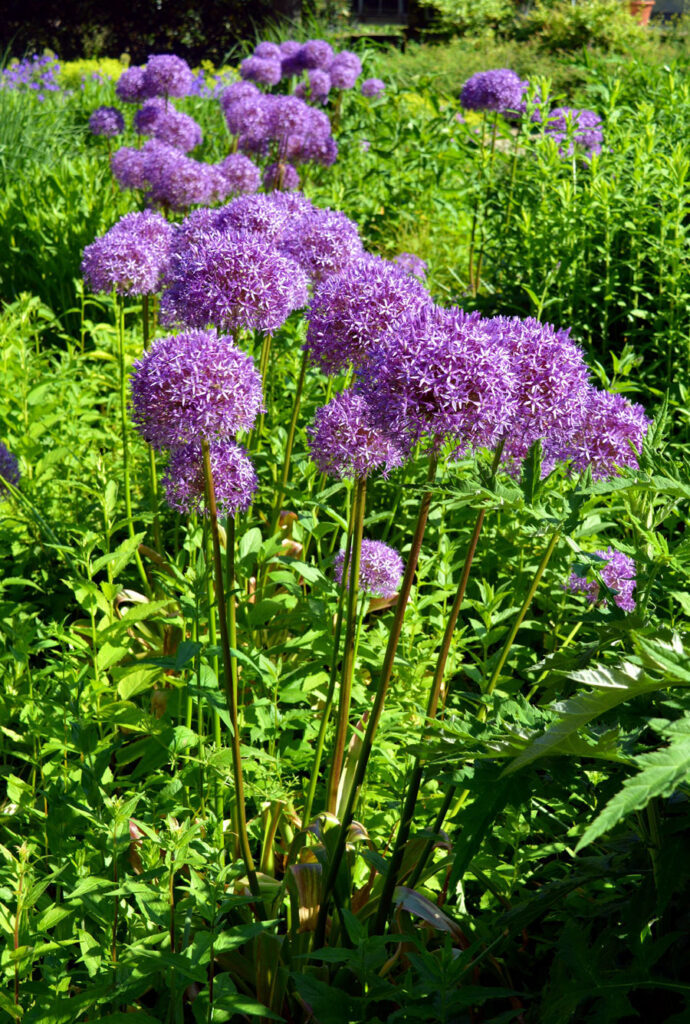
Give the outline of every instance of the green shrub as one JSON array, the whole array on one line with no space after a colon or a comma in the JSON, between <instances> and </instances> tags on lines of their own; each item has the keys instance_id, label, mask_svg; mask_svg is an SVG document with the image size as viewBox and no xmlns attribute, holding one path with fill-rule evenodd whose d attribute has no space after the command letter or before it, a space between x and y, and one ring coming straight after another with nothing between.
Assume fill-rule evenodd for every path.
<instances>
[{"instance_id":1,"label":"green shrub","mask_svg":"<svg viewBox=\"0 0 690 1024\"><path fill-rule=\"evenodd\" d=\"M435 16L432 24L434 28L464 34L475 34L489 28L495 29L514 20L514 7L510 0L420 0L420 7L431 8Z\"/></svg>"},{"instance_id":2,"label":"green shrub","mask_svg":"<svg viewBox=\"0 0 690 1024\"><path fill-rule=\"evenodd\" d=\"M556 0L556 4L540 0L519 24L516 34L520 38L533 38L536 34L540 48L549 51L576 51L585 46L595 46L606 52L611 51L625 53L644 42L645 30L619 0L580 0L576 5L567 0Z\"/></svg>"}]
</instances>

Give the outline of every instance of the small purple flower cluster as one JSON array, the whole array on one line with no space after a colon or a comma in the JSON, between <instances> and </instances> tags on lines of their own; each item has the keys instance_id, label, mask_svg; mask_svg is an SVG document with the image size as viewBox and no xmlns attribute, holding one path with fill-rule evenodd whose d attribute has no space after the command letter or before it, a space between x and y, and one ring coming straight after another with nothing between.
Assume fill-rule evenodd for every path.
<instances>
[{"instance_id":1,"label":"small purple flower cluster","mask_svg":"<svg viewBox=\"0 0 690 1024\"><path fill-rule=\"evenodd\" d=\"M18 486L20 479L20 474L17 460L13 453L0 441L0 476L7 482L14 486ZM8 491L0 479L0 497L1 499Z\"/></svg>"},{"instance_id":2,"label":"small purple flower cluster","mask_svg":"<svg viewBox=\"0 0 690 1024\"><path fill-rule=\"evenodd\" d=\"M163 481L169 506L180 512L202 512L207 511L201 443L208 442L218 511L224 516L248 509L257 486L255 470L245 451L234 440L238 431L251 429L258 414L264 410L261 380L251 358L235 346L231 338L209 331L192 331L158 339L134 366L131 381L133 420L141 435L157 450L169 450L168 466Z\"/></svg>"},{"instance_id":3,"label":"small purple flower cluster","mask_svg":"<svg viewBox=\"0 0 690 1024\"><path fill-rule=\"evenodd\" d=\"M509 69L498 69L475 73L465 82L460 95L460 102L465 109L494 111L500 113L508 111L517 111L528 83L520 78L515 72Z\"/></svg>"},{"instance_id":4,"label":"small purple flower cluster","mask_svg":"<svg viewBox=\"0 0 690 1024\"><path fill-rule=\"evenodd\" d=\"M258 44L252 55L244 60L240 67L241 77L246 81L269 87L275 86L282 80L307 72L307 79L299 83L295 91L299 97L321 104L327 101L331 89L342 90L352 89L361 73L362 67L359 57L351 51L335 52L329 43L320 39L313 39L301 44L293 40L288 40L279 45L265 41ZM378 95L386 86L378 79L368 79L362 89L364 96Z\"/></svg>"},{"instance_id":5,"label":"small purple flower cluster","mask_svg":"<svg viewBox=\"0 0 690 1024\"><path fill-rule=\"evenodd\" d=\"M106 106L102 106L94 110L89 118L88 126L92 134L103 136L107 138L115 137L124 131L125 124L123 115L117 108Z\"/></svg>"},{"instance_id":6,"label":"small purple flower cluster","mask_svg":"<svg viewBox=\"0 0 690 1024\"><path fill-rule=\"evenodd\" d=\"M359 589L368 596L389 599L396 595L402 578L404 567L403 559L397 551L383 542L363 539L361 545L359 577ZM338 584L342 584L345 551L339 551L334 560L334 578Z\"/></svg>"},{"instance_id":7,"label":"small purple flower cluster","mask_svg":"<svg viewBox=\"0 0 690 1024\"><path fill-rule=\"evenodd\" d=\"M598 390L590 382L583 351L565 332L530 318L485 317L435 306L422 283L394 264L368 255L350 263L342 272L330 275L317 287L308 312L307 352L324 373L337 374L351 367L355 374L354 389L339 396L318 413L310 434L311 456L323 471L335 476L365 476L377 468L386 472L403 461L421 440L432 450L449 443L457 453L478 448L501 449L503 466L517 475L532 444L542 441L544 476L559 462L568 463L572 472L590 469L595 479L611 477L622 467L634 467L650 422L641 408L621 396Z\"/></svg>"},{"instance_id":8,"label":"small purple flower cluster","mask_svg":"<svg viewBox=\"0 0 690 1024\"><path fill-rule=\"evenodd\" d=\"M615 604L624 611L631 612L635 611L636 603L633 595L636 584L636 568L633 558L610 547L606 550L597 550L594 555L604 563L597 567L600 577L607 588L613 592ZM598 580L590 580L573 572L565 589L575 593L585 593L588 603L606 605L606 598L599 600L600 588Z\"/></svg>"},{"instance_id":9,"label":"small purple flower cluster","mask_svg":"<svg viewBox=\"0 0 690 1024\"><path fill-rule=\"evenodd\" d=\"M60 71L60 66L55 57L48 55L35 55L11 63L7 68L0 70L0 89L27 91L35 92L38 100L43 101L47 92L57 92L61 89L56 77Z\"/></svg>"},{"instance_id":10,"label":"small purple flower cluster","mask_svg":"<svg viewBox=\"0 0 690 1024\"><path fill-rule=\"evenodd\" d=\"M422 281L425 280L428 268L428 264L415 254L404 252L399 254L395 257L393 262L404 270L408 274Z\"/></svg>"},{"instance_id":11,"label":"small purple flower cluster","mask_svg":"<svg viewBox=\"0 0 690 1024\"><path fill-rule=\"evenodd\" d=\"M86 282L94 292L108 292L114 289L121 295L145 295L154 293L160 290L171 247L174 229L164 217L151 211L128 213L104 235L85 248L81 268Z\"/></svg>"},{"instance_id":12,"label":"small purple flower cluster","mask_svg":"<svg viewBox=\"0 0 690 1024\"><path fill-rule=\"evenodd\" d=\"M370 78L363 81L361 85L361 94L367 98L372 98L381 94L386 88L385 84L382 79L374 78Z\"/></svg>"},{"instance_id":13,"label":"small purple flower cluster","mask_svg":"<svg viewBox=\"0 0 690 1024\"><path fill-rule=\"evenodd\" d=\"M589 155L601 152L603 140L602 120L593 110L561 107L552 109L546 116L545 131L558 145L562 156L571 156L578 149Z\"/></svg>"}]
</instances>

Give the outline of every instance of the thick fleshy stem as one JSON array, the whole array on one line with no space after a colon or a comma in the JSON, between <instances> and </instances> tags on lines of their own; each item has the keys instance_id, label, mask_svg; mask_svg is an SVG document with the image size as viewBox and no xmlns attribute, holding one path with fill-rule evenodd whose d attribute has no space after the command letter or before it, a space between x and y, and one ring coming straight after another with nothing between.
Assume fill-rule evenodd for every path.
<instances>
[{"instance_id":1,"label":"thick fleshy stem","mask_svg":"<svg viewBox=\"0 0 690 1024\"><path fill-rule=\"evenodd\" d=\"M340 640L342 628L345 594L345 586L340 589L334 632L332 661L325 705L321 713L321 720L315 748L314 759L309 786L302 815L303 826L309 822L311 815L316 790L327 730L334 698L335 688L340 651ZM350 516L343 566L343 579L347 578L350 561L353 522Z\"/></svg>"},{"instance_id":2,"label":"thick fleshy stem","mask_svg":"<svg viewBox=\"0 0 690 1024\"><path fill-rule=\"evenodd\" d=\"M309 353L305 350L303 357L299 376L296 388L291 419L288 432L280 482L276 494L275 508L272 523L271 534L275 533L280 514L290 469L291 457L305 378Z\"/></svg>"},{"instance_id":3,"label":"thick fleshy stem","mask_svg":"<svg viewBox=\"0 0 690 1024\"><path fill-rule=\"evenodd\" d=\"M357 619L357 601L359 590L359 581L361 549L366 500L366 478L361 478L356 481L352 518L352 551L351 555L349 588L347 582L347 574L343 571L342 588L348 588L347 621L335 737L328 782L327 810L334 815L336 808L338 790L343 763L349 720L354 662Z\"/></svg>"},{"instance_id":4,"label":"thick fleshy stem","mask_svg":"<svg viewBox=\"0 0 690 1024\"><path fill-rule=\"evenodd\" d=\"M238 725L237 704L238 681L237 674L237 661L233 652L237 649L236 631L234 613L230 617L230 631L228 625L215 491L208 440L201 440L206 496L212 537L216 594L221 640L224 685L231 723L231 746L240 847L247 871L250 890L257 902L256 910L258 916L263 917L263 909L258 881L249 843L246 816L241 750ZM234 546L233 542L232 578L234 579Z\"/></svg>"},{"instance_id":5,"label":"thick fleshy stem","mask_svg":"<svg viewBox=\"0 0 690 1024\"><path fill-rule=\"evenodd\" d=\"M118 297L114 294L117 325L120 402L121 426L123 461L123 475L125 506L129 537L134 538L135 532L132 514L127 415L127 380L125 370L124 340L125 332L125 316L124 299ZM151 588L139 552L135 551L135 559L140 576L147 595L151 595Z\"/></svg>"},{"instance_id":6,"label":"thick fleshy stem","mask_svg":"<svg viewBox=\"0 0 690 1024\"><path fill-rule=\"evenodd\" d=\"M388 916L398 875L409 834L425 766L423 758L417 755L409 782L395 845L388 867L374 927L374 934L380 934L385 926ZM426 721L436 717L448 657L453 636L464 597L485 516L486 509L482 508L478 513L468 546L463 569L454 600L446 625L427 704ZM491 469L491 482L495 479L505 444L503 439L496 448ZM420 738L424 742L426 722Z\"/></svg>"},{"instance_id":7,"label":"thick fleshy stem","mask_svg":"<svg viewBox=\"0 0 690 1024\"><path fill-rule=\"evenodd\" d=\"M426 490L424 491L405 571L396 606L378 686L375 695L346 807L344 811L336 845L329 863L328 871L325 879L318 918L314 936L314 948L320 948L324 943L330 898L345 850L348 831L366 772L369 758L389 687L404 617L410 594L428 518L432 497L431 484L435 477L438 458L434 455L430 461Z\"/></svg>"}]
</instances>

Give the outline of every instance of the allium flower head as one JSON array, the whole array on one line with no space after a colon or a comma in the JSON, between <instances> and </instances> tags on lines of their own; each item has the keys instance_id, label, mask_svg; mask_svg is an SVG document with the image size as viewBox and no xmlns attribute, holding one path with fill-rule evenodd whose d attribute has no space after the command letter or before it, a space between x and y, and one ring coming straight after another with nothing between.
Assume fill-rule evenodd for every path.
<instances>
[{"instance_id":1,"label":"allium flower head","mask_svg":"<svg viewBox=\"0 0 690 1024\"><path fill-rule=\"evenodd\" d=\"M174 55L150 55L145 68L145 82L150 96L182 97L186 96L191 92L194 82L194 77L187 63L184 59Z\"/></svg>"},{"instance_id":2,"label":"allium flower head","mask_svg":"<svg viewBox=\"0 0 690 1024\"><path fill-rule=\"evenodd\" d=\"M314 102L326 103L331 87L331 82L330 75L324 70L318 68L309 71L309 89L310 99Z\"/></svg>"},{"instance_id":3,"label":"allium flower head","mask_svg":"<svg viewBox=\"0 0 690 1024\"><path fill-rule=\"evenodd\" d=\"M374 410L363 396L352 390L346 390L332 399L329 404L317 410L314 423L308 430L311 457L321 472L338 478L349 477L364 478L379 469L385 477L391 469L403 464L404 456L400 443L381 423Z\"/></svg>"},{"instance_id":4,"label":"allium flower head","mask_svg":"<svg viewBox=\"0 0 690 1024\"><path fill-rule=\"evenodd\" d=\"M501 112L517 110L522 98L523 93L527 85L514 71L507 69L499 69L483 72L479 72L472 76L465 82L460 95L460 102L465 109L482 110L489 110Z\"/></svg>"},{"instance_id":5,"label":"allium flower head","mask_svg":"<svg viewBox=\"0 0 690 1024\"><path fill-rule=\"evenodd\" d=\"M253 464L242 447L226 438L210 442L209 453L217 510L221 516L232 516L248 510L258 486L257 476ZM162 480L168 505L176 511L187 514L195 512L209 515L205 494L205 481L201 445L196 442L171 449L167 468Z\"/></svg>"},{"instance_id":6,"label":"allium flower head","mask_svg":"<svg viewBox=\"0 0 690 1024\"><path fill-rule=\"evenodd\" d=\"M404 567L403 559L396 550L382 542L363 539L361 545L359 577L359 589L369 596L390 599L397 593L403 575ZM345 552L341 550L335 557L334 566L334 577L338 585L342 583Z\"/></svg>"},{"instance_id":7,"label":"allium flower head","mask_svg":"<svg viewBox=\"0 0 690 1024\"><path fill-rule=\"evenodd\" d=\"M303 69L308 69L327 68L334 58L334 53L332 47L324 40L319 39L309 40L303 44L298 52L297 59Z\"/></svg>"},{"instance_id":8,"label":"allium flower head","mask_svg":"<svg viewBox=\"0 0 690 1024\"><path fill-rule=\"evenodd\" d=\"M180 324L186 327L202 328L212 325L232 333L242 329L273 331L281 326L292 311L306 305L308 277L294 261L278 252L271 241L258 235L228 230L199 236L180 256L171 285L163 295L160 310L161 322L167 325Z\"/></svg>"},{"instance_id":9,"label":"allium flower head","mask_svg":"<svg viewBox=\"0 0 690 1024\"><path fill-rule=\"evenodd\" d=\"M292 221L297 217L313 210L312 204L300 193L289 195L279 192L274 192L268 195L261 194L242 196L236 199L218 211L218 225L221 230L229 229L261 235L265 238L278 242Z\"/></svg>"},{"instance_id":10,"label":"allium flower head","mask_svg":"<svg viewBox=\"0 0 690 1024\"><path fill-rule=\"evenodd\" d=\"M146 80L144 67L133 66L122 72L115 88L116 95L121 101L131 103L140 103L155 94L151 90L151 83Z\"/></svg>"},{"instance_id":11,"label":"allium flower head","mask_svg":"<svg viewBox=\"0 0 690 1024\"><path fill-rule=\"evenodd\" d=\"M596 556L603 560L603 564L597 567L602 580L609 589L614 592L614 603L625 612L634 612L636 605L633 595L636 584L636 568L633 558L610 547L606 550L595 551ZM606 599L599 600L600 587L598 582L572 573L567 586L569 591L585 593L589 603L606 605Z\"/></svg>"},{"instance_id":12,"label":"allium flower head","mask_svg":"<svg viewBox=\"0 0 690 1024\"><path fill-rule=\"evenodd\" d=\"M381 94L386 88L384 81L377 78L370 78L363 81L361 85L361 93L364 97L371 98Z\"/></svg>"},{"instance_id":13,"label":"allium flower head","mask_svg":"<svg viewBox=\"0 0 690 1024\"><path fill-rule=\"evenodd\" d=\"M341 271L356 259L364 257L364 251L357 225L340 212L327 209L314 209L287 226L280 247L305 269L313 281L319 281L327 276Z\"/></svg>"},{"instance_id":14,"label":"allium flower head","mask_svg":"<svg viewBox=\"0 0 690 1024\"><path fill-rule=\"evenodd\" d=\"M257 192L261 184L261 172L255 163L244 154L236 152L229 155L218 165L218 169L228 181L230 194L248 194Z\"/></svg>"},{"instance_id":15,"label":"allium flower head","mask_svg":"<svg viewBox=\"0 0 690 1024\"><path fill-rule=\"evenodd\" d=\"M143 150L136 149L129 147L122 147L111 155L110 164L112 172L122 189L142 189L147 185L146 171L146 156Z\"/></svg>"},{"instance_id":16,"label":"allium flower head","mask_svg":"<svg viewBox=\"0 0 690 1024\"><path fill-rule=\"evenodd\" d=\"M133 420L141 435L156 449L170 448L204 439L210 440L234 435L241 430L250 430L263 407L261 379L251 358L241 351L229 337L220 335L214 330L190 331L156 340L142 358L134 363L131 381Z\"/></svg>"},{"instance_id":17,"label":"allium flower head","mask_svg":"<svg viewBox=\"0 0 690 1024\"><path fill-rule=\"evenodd\" d=\"M445 309L431 306L397 324L378 340L360 371L361 387L378 415L399 435L407 435L409 448L425 435L436 445L450 439L463 451L469 446L493 447L505 433L515 408L515 383L508 354L488 338L478 313L468 314L458 308Z\"/></svg>"},{"instance_id":18,"label":"allium flower head","mask_svg":"<svg viewBox=\"0 0 690 1024\"><path fill-rule=\"evenodd\" d=\"M334 58L327 68L331 77L332 87L339 89L344 90L353 88L362 70L361 62L358 56L354 53L350 51L341 51Z\"/></svg>"},{"instance_id":19,"label":"allium flower head","mask_svg":"<svg viewBox=\"0 0 690 1024\"><path fill-rule=\"evenodd\" d=\"M551 136L559 145L560 152L564 155L570 156L574 153L576 145L582 147L588 154L600 152L603 140L602 120L593 110L562 107L551 109L546 119L545 133Z\"/></svg>"},{"instance_id":20,"label":"allium flower head","mask_svg":"<svg viewBox=\"0 0 690 1024\"><path fill-rule=\"evenodd\" d=\"M90 131L95 135L101 135L107 137L113 137L121 134L124 130L125 124L123 115L117 108L105 106L94 109L91 114L88 122Z\"/></svg>"},{"instance_id":21,"label":"allium flower head","mask_svg":"<svg viewBox=\"0 0 690 1024\"><path fill-rule=\"evenodd\" d=\"M281 46L269 41L259 42L255 49L253 56L258 58L276 61L281 61L283 56Z\"/></svg>"},{"instance_id":22,"label":"allium flower head","mask_svg":"<svg viewBox=\"0 0 690 1024\"><path fill-rule=\"evenodd\" d=\"M220 96L220 103L224 110L227 105L231 105L241 100L254 98L262 95L255 85L250 82L244 80L240 80L232 83L224 89Z\"/></svg>"},{"instance_id":23,"label":"allium flower head","mask_svg":"<svg viewBox=\"0 0 690 1024\"><path fill-rule=\"evenodd\" d=\"M622 395L599 390L591 386L586 391L584 402L579 407L579 417L554 434L544 454L554 459L572 460L572 469L580 473L590 466L593 479L606 479L616 475L618 468L625 467L638 468L637 454L641 448L651 421L647 417L642 406L631 402Z\"/></svg>"},{"instance_id":24,"label":"allium flower head","mask_svg":"<svg viewBox=\"0 0 690 1024\"><path fill-rule=\"evenodd\" d=\"M546 448L556 438L569 433L575 424L580 422L589 391L589 372L582 349L569 338L569 331L556 329L533 318L497 317L484 321L484 328L493 344L507 352L515 379L517 404L506 438L505 459L518 467L533 443L541 438Z\"/></svg>"},{"instance_id":25,"label":"allium flower head","mask_svg":"<svg viewBox=\"0 0 690 1024\"><path fill-rule=\"evenodd\" d=\"M423 281L426 277L428 267L427 263L415 254L403 252L399 254L395 257L393 262L411 276Z\"/></svg>"},{"instance_id":26,"label":"allium flower head","mask_svg":"<svg viewBox=\"0 0 690 1024\"><path fill-rule=\"evenodd\" d=\"M251 56L242 61L240 67L240 73L242 78L246 80L269 86L276 85L281 80L282 74L281 60L277 59L263 59L257 56Z\"/></svg>"},{"instance_id":27,"label":"allium flower head","mask_svg":"<svg viewBox=\"0 0 690 1024\"><path fill-rule=\"evenodd\" d=\"M85 248L81 267L86 282L94 292L108 292L115 288L120 295L142 295L154 293L160 290L173 236L173 228L164 217L150 211L128 213L104 235Z\"/></svg>"},{"instance_id":28,"label":"allium flower head","mask_svg":"<svg viewBox=\"0 0 690 1024\"><path fill-rule=\"evenodd\" d=\"M299 173L291 164L285 163L272 163L266 167L262 176L263 187L268 191L274 190L291 191L298 191L300 183Z\"/></svg>"},{"instance_id":29,"label":"allium flower head","mask_svg":"<svg viewBox=\"0 0 690 1024\"><path fill-rule=\"evenodd\" d=\"M188 152L201 144L202 138L201 127L192 117L175 109L160 98L153 98L144 103L134 116L134 128L137 133L150 136L183 152Z\"/></svg>"},{"instance_id":30,"label":"allium flower head","mask_svg":"<svg viewBox=\"0 0 690 1024\"><path fill-rule=\"evenodd\" d=\"M225 199L229 191L229 184L220 170L214 165L201 162L188 157L173 147L154 139L148 141L141 151L145 154L145 177L150 186L148 198L151 203L177 210L183 210L195 205L208 204Z\"/></svg>"},{"instance_id":31,"label":"allium flower head","mask_svg":"<svg viewBox=\"0 0 690 1024\"><path fill-rule=\"evenodd\" d=\"M20 479L20 475L17 458L7 448L1 441L0 444L0 477L14 486L18 486ZM4 487L2 481L0 481L0 498L7 493L8 489Z\"/></svg>"},{"instance_id":32,"label":"allium flower head","mask_svg":"<svg viewBox=\"0 0 690 1024\"><path fill-rule=\"evenodd\" d=\"M421 283L412 278L397 266L378 257L367 256L349 264L342 272L327 277L316 291L308 312L309 323L306 346L313 362L328 374L338 373L352 364L356 369L365 362L373 346L386 331L392 330L431 303L429 294Z\"/></svg>"}]
</instances>

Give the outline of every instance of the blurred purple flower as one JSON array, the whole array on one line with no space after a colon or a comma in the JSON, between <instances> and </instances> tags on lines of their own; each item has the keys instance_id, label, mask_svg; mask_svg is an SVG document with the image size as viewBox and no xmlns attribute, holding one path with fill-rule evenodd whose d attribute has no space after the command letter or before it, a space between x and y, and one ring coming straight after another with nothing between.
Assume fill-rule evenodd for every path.
<instances>
[{"instance_id":1,"label":"blurred purple flower","mask_svg":"<svg viewBox=\"0 0 690 1024\"><path fill-rule=\"evenodd\" d=\"M251 56L242 61L240 67L240 73L243 79L265 85L272 86L278 84L282 76L282 71L281 62L277 59L263 59L257 56Z\"/></svg>"},{"instance_id":2,"label":"blurred purple flower","mask_svg":"<svg viewBox=\"0 0 690 1024\"><path fill-rule=\"evenodd\" d=\"M88 125L92 134L108 137L114 137L120 134L124 131L125 124L123 115L117 108L102 106L94 110L90 115Z\"/></svg>"},{"instance_id":3,"label":"blurred purple flower","mask_svg":"<svg viewBox=\"0 0 690 1024\"><path fill-rule=\"evenodd\" d=\"M363 539L361 545L359 576L359 589L369 596L387 599L394 597L398 590L402 579L404 568L403 560L397 551L383 542ZM334 562L334 578L338 584L342 584L345 551L341 549L336 556Z\"/></svg>"},{"instance_id":4,"label":"blurred purple flower","mask_svg":"<svg viewBox=\"0 0 690 1024\"><path fill-rule=\"evenodd\" d=\"M0 476L9 483L14 486L18 486L20 481L20 475L18 462L13 453L8 450L4 443L0 442ZM7 489L0 480L0 499L8 493L8 487Z\"/></svg>"},{"instance_id":5,"label":"blurred purple flower","mask_svg":"<svg viewBox=\"0 0 690 1024\"><path fill-rule=\"evenodd\" d=\"M479 72L472 76L465 82L460 95L460 102L464 108L475 110L488 110L502 112L513 110L517 110L528 83L520 79L516 73L509 69L497 69L483 72Z\"/></svg>"},{"instance_id":6,"label":"blurred purple flower","mask_svg":"<svg viewBox=\"0 0 690 1024\"><path fill-rule=\"evenodd\" d=\"M180 98L189 95L194 82L194 77L187 63L183 58L173 55L149 55L144 74L145 86L149 96L159 96Z\"/></svg>"},{"instance_id":7,"label":"blurred purple flower","mask_svg":"<svg viewBox=\"0 0 690 1024\"><path fill-rule=\"evenodd\" d=\"M290 163L272 163L266 167L263 173L262 180L264 187L267 191L275 190L282 191L295 191L299 189L300 181L299 175L296 169Z\"/></svg>"},{"instance_id":8,"label":"blurred purple flower","mask_svg":"<svg viewBox=\"0 0 690 1024\"><path fill-rule=\"evenodd\" d=\"M145 102L134 116L134 128L138 134L150 136L183 152L188 152L202 143L202 133L200 125L190 116L177 110L158 97Z\"/></svg>"},{"instance_id":9,"label":"blurred purple flower","mask_svg":"<svg viewBox=\"0 0 690 1024\"><path fill-rule=\"evenodd\" d=\"M428 268L428 264L415 254L404 252L399 254L395 257L393 262L410 275L422 281L425 280Z\"/></svg>"},{"instance_id":10,"label":"blurred purple flower","mask_svg":"<svg viewBox=\"0 0 690 1024\"><path fill-rule=\"evenodd\" d=\"M122 72L115 88L116 95L121 101L129 103L140 103L154 95L150 81L145 80L145 67L133 66Z\"/></svg>"},{"instance_id":11,"label":"blurred purple flower","mask_svg":"<svg viewBox=\"0 0 690 1024\"><path fill-rule=\"evenodd\" d=\"M225 439L219 439L209 443L209 453L217 510L221 516L232 516L248 510L258 486L258 479L253 465L242 446ZM172 448L163 480L167 504L174 510L184 514L195 513L209 515L205 494L205 480L201 444L191 443Z\"/></svg>"},{"instance_id":12,"label":"blurred purple flower","mask_svg":"<svg viewBox=\"0 0 690 1024\"><path fill-rule=\"evenodd\" d=\"M594 554L605 563L596 567L603 582L614 594L614 603L625 612L634 612L636 605L633 595L636 585L636 567L633 559L610 546L606 551L598 550ZM585 593L588 603L606 605L606 599L599 600L600 587L597 580L590 580L573 572L565 589L572 591Z\"/></svg>"},{"instance_id":13,"label":"blurred purple flower","mask_svg":"<svg viewBox=\"0 0 690 1024\"><path fill-rule=\"evenodd\" d=\"M217 166L228 182L230 194L247 194L256 192L261 184L261 172L251 159L241 153L236 152L228 156Z\"/></svg>"},{"instance_id":14,"label":"blurred purple flower","mask_svg":"<svg viewBox=\"0 0 690 1024\"><path fill-rule=\"evenodd\" d=\"M365 97L370 98L381 94L386 88L384 81L377 78L370 78L363 81L361 85L361 94Z\"/></svg>"},{"instance_id":15,"label":"blurred purple flower","mask_svg":"<svg viewBox=\"0 0 690 1024\"><path fill-rule=\"evenodd\" d=\"M334 58L327 68L331 78L332 87L343 90L349 89L353 88L362 70L361 62L359 58L355 53L348 51L341 51Z\"/></svg>"}]
</instances>

